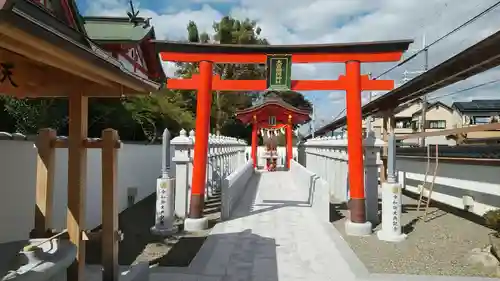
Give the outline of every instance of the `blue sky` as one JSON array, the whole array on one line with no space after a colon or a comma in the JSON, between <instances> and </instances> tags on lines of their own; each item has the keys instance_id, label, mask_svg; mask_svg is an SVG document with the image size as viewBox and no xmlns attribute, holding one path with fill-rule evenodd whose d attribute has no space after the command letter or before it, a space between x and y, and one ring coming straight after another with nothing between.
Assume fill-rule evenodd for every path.
<instances>
[{"instance_id":1,"label":"blue sky","mask_svg":"<svg viewBox=\"0 0 500 281\"><path fill-rule=\"evenodd\" d=\"M455 0L436 0L430 1L410 0L229 0L134 0L134 5L139 8L143 16L151 17L158 39L178 40L185 37L187 23L193 19L202 31L211 32L213 22L226 15L241 19L249 18L256 21L262 29L262 36L266 37L272 44L303 44L359 42L401 39L412 39L416 41L410 48L414 50L421 48L424 33L428 43L438 38L495 2L497 0L461 1L459 6ZM500 26L500 12L496 10L431 48L429 52L429 63L431 68L476 42L497 31ZM317 119L325 124L345 108L345 92L313 92L303 93L315 104L317 111ZM125 16L128 9L128 0L76 0L83 15L116 16ZM294 65L291 76L295 79L335 79L344 72L344 66L340 64L308 64ZM500 75L500 71L496 69L471 79L466 80L432 94L431 97L469 87L489 80ZM469 100L473 98L497 98L497 86L493 85L457 96L449 96L441 101L448 103L459 100ZM395 80L400 85L404 72L422 70L424 58L420 57L392 71L382 78ZM377 75L392 66L391 64L364 64L361 72ZM363 93L363 102L368 100L368 93Z\"/></svg>"},{"instance_id":2,"label":"blue sky","mask_svg":"<svg viewBox=\"0 0 500 281\"><path fill-rule=\"evenodd\" d=\"M140 0L142 1L133 0L134 6L139 6L140 8L155 11L159 13L173 13L178 12L185 9L190 10L200 10L207 1L200 1L178 0L169 1L147 0ZM229 13L230 9L234 4L234 2L230 0L228 1L213 1L216 3L211 3L212 7L217 10L224 14ZM91 2L95 2L95 0L77 0L77 4L81 12L85 15L91 16L91 14L87 14L89 9L89 5ZM128 0L118 1L124 4L128 4Z\"/></svg>"}]
</instances>

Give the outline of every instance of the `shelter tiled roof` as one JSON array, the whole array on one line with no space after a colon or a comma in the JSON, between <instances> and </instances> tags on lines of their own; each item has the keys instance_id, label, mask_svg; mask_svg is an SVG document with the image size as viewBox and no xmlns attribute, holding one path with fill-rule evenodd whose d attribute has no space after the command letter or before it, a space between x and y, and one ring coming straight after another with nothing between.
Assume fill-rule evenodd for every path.
<instances>
[{"instance_id":1,"label":"shelter tiled roof","mask_svg":"<svg viewBox=\"0 0 500 281\"><path fill-rule=\"evenodd\" d=\"M152 26L148 24L144 18L137 18L137 21L131 22L128 18L122 17L84 17L85 22L84 25L88 36L91 40L98 41L140 41L150 33L152 29Z\"/></svg>"}]
</instances>

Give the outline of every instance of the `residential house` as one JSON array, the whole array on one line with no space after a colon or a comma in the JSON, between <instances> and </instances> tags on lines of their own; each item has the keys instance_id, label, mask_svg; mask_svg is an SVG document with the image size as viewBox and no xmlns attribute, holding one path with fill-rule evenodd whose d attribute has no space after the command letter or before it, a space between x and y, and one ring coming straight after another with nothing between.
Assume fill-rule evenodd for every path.
<instances>
[{"instance_id":1,"label":"residential house","mask_svg":"<svg viewBox=\"0 0 500 281\"><path fill-rule=\"evenodd\" d=\"M436 131L455 128L456 126L453 114L453 109L447 105L443 103L438 101L427 106L425 127L426 132ZM434 144L451 145L455 145L455 141L446 138L446 136L433 136L431 137L426 137L425 144ZM420 125L422 120L422 112L423 111L419 110L412 115L413 132L419 132Z\"/></svg>"},{"instance_id":2,"label":"residential house","mask_svg":"<svg viewBox=\"0 0 500 281\"><path fill-rule=\"evenodd\" d=\"M412 125L412 115L416 112L421 110L421 103L419 100L412 103L398 107L395 111L395 122L396 126L395 131L396 135L402 135L409 134L413 132ZM369 118L371 118L371 125L376 137L381 138L383 129L383 117L381 115L373 117L369 117L364 120L363 127L364 131L366 131L368 124Z\"/></svg>"},{"instance_id":3,"label":"residential house","mask_svg":"<svg viewBox=\"0 0 500 281\"><path fill-rule=\"evenodd\" d=\"M397 108L395 112L395 134L400 136L418 132L420 127L422 104L421 100L417 100L412 103ZM426 113L426 131L440 130L453 128L454 122L452 108L440 102L428 103ZM378 116L373 118L372 119L372 128L377 138L382 138L383 121L383 117ZM449 140L444 137L432 137L426 138L426 143L431 144L451 144L455 143ZM418 145L419 139L408 139L403 141L404 144L413 145ZM364 125L366 131L368 120L365 120Z\"/></svg>"},{"instance_id":4,"label":"residential house","mask_svg":"<svg viewBox=\"0 0 500 281\"><path fill-rule=\"evenodd\" d=\"M493 123L496 122L500 122L500 100L473 100L469 102L457 102L453 103L452 107L454 110L453 118L457 128ZM500 143L500 130L492 131L472 132L462 135L463 143Z\"/></svg>"}]
</instances>

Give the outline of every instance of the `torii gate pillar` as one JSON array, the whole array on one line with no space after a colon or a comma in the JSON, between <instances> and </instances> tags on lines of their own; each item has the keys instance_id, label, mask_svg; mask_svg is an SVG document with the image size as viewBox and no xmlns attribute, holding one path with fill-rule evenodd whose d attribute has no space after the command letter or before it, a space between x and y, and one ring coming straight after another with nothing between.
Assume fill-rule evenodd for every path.
<instances>
[{"instance_id":1,"label":"torii gate pillar","mask_svg":"<svg viewBox=\"0 0 500 281\"><path fill-rule=\"evenodd\" d=\"M210 128L210 123L212 96L213 63L209 61L201 61L199 66L200 82L198 86L196 120L195 124L196 128L196 134L194 150L193 171L193 175L192 183L190 205L188 218L184 221L184 229L187 231L193 231L202 230L208 228L208 221L207 217L203 217L205 187L208 147L208 143Z\"/></svg>"},{"instance_id":2,"label":"torii gate pillar","mask_svg":"<svg viewBox=\"0 0 500 281\"><path fill-rule=\"evenodd\" d=\"M255 115L253 116L252 129L251 149L251 156L253 163L253 167L255 168L257 167L258 157L257 159L258 141L258 124L256 120L256 116Z\"/></svg>"},{"instance_id":3,"label":"torii gate pillar","mask_svg":"<svg viewBox=\"0 0 500 281\"><path fill-rule=\"evenodd\" d=\"M360 61L348 61L346 64L346 98L348 145L348 159L350 199L349 201L350 219L346 224L346 231L353 235L361 235L367 232L367 234L371 233L371 223L366 220L365 192L364 181L364 154L362 130L362 113L361 84Z\"/></svg>"}]
</instances>

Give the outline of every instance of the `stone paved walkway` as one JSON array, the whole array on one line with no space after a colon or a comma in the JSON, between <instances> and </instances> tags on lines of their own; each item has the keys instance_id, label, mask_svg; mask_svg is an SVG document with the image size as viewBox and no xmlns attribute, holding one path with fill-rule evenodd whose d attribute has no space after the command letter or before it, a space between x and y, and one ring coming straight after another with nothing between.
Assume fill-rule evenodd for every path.
<instances>
[{"instance_id":1,"label":"stone paved walkway","mask_svg":"<svg viewBox=\"0 0 500 281\"><path fill-rule=\"evenodd\" d=\"M355 280L348 265L342 258L328 230L329 224L318 221L308 203L309 193L308 188L295 186L288 172L258 172L251 180L246 192L235 211L232 219L218 224L214 229L188 270L176 273L158 268L151 273L150 280L188 281L192 280L205 281L242 281L246 280L265 281L287 281L310 280L318 281L337 280Z\"/></svg>"}]
</instances>

